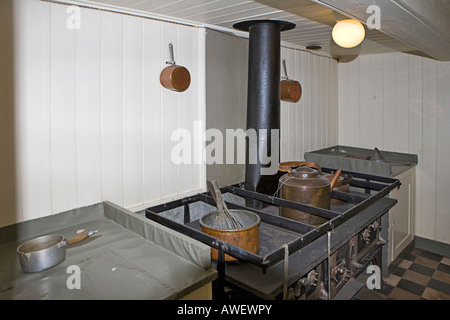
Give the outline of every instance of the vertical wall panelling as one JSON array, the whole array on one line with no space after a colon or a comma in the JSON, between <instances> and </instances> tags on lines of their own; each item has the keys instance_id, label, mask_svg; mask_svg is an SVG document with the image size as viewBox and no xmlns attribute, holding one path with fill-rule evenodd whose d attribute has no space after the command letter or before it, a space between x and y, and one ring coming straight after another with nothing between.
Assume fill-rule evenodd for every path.
<instances>
[{"instance_id":1,"label":"vertical wall panelling","mask_svg":"<svg viewBox=\"0 0 450 320\"><path fill-rule=\"evenodd\" d=\"M77 54L76 58L77 64L76 82L75 86L76 90L76 115L77 157L76 161L78 206L85 206L96 202L101 199L102 189L101 152L101 67L102 37L101 12L96 10L89 10L81 7L80 14L82 18L80 29L72 32L77 32Z\"/></svg>"},{"instance_id":2,"label":"vertical wall panelling","mask_svg":"<svg viewBox=\"0 0 450 320\"><path fill-rule=\"evenodd\" d=\"M315 143L314 145L315 149L320 149L322 145L322 113L321 95L323 90L322 85L325 82L322 82L321 63L321 58L318 56L314 56L314 61L315 73L313 76L313 80L315 83L315 92L314 90L315 102L313 106L312 106L315 114L314 117L315 127L313 133L315 136Z\"/></svg>"},{"instance_id":3,"label":"vertical wall panelling","mask_svg":"<svg viewBox=\"0 0 450 320\"><path fill-rule=\"evenodd\" d=\"M349 144L350 126L348 122L349 116L349 63L340 63L338 69L338 102L339 106L338 115L338 128L339 126L338 135L338 139L339 143L344 144Z\"/></svg>"},{"instance_id":4,"label":"vertical wall panelling","mask_svg":"<svg viewBox=\"0 0 450 320\"><path fill-rule=\"evenodd\" d=\"M338 72L336 61L328 57L321 56L292 48L281 46L281 58L286 60L289 78L300 82L302 89L302 97L298 103L281 102L281 161L300 160L304 159L304 153L310 151L330 146L337 143L338 128L337 97L338 90L337 86ZM284 72L281 68L282 76L284 76Z\"/></svg>"},{"instance_id":5,"label":"vertical wall panelling","mask_svg":"<svg viewBox=\"0 0 450 320\"><path fill-rule=\"evenodd\" d=\"M396 150L400 152L408 152L409 138L408 134L409 132L408 126L409 120L408 96L409 90L408 86L409 82L408 75L408 59L403 56L396 56L395 80L396 86L396 98L395 102L396 106L395 110L396 112L396 132L395 134Z\"/></svg>"},{"instance_id":6,"label":"vertical wall panelling","mask_svg":"<svg viewBox=\"0 0 450 320\"><path fill-rule=\"evenodd\" d=\"M124 15L123 18L123 116L123 153L124 207L133 207L144 203L143 177L143 160L142 137L142 81L142 19L136 17Z\"/></svg>"},{"instance_id":7,"label":"vertical wall panelling","mask_svg":"<svg viewBox=\"0 0 450 320\"><path fill-rule=\"evenodd\" d=\"M175 164L172 160L172 149L179 142L171 141L172 133L179 128L186 129L191 135L193 145L201 146L202 141L194 141L194 120L202 121L200 126L205 129L207 97L205 92L206 80L206 30L175 23L154 20L133 15L80 7L80 30L67 27L68 5L36 0L16 0L14 4L15 54L15 92L18 187L19 211L15 220L23 221L107 200L134 210L204 188L206 168L203 164ZM282 45L282 55L287 59L288 75L302 84L303 94L299 103L281 103L282 125L282 160L302 160L304 152L331 145L333 133L337 128L337 115L333 116L333 101L337 99L337 67L332 59ZM187 67L191 74L191 85L187 91L179 93L164 89L159 82L159 76L169 57L169 42L173 43L176 63ZM246 102L246 77L241 77L235 101L239 114L246 111L239 107ZM243 67L247 62L247 43L241 38L233 43L240 52L236 55ZM231 37L218 32L219 37Z\"/></svg>"},{"instance_id":8,"label":"vertical wall panelling","mask_svg":"<svg viewBox=\"0 0 450 320\"><path fill-rule=\"evenodd\" d=\"M51 63L50 68L51 86L50 90L51 94L50 104L51 108L51 154L52 176L52 209L56 212L61 212L77 206L77 170L76 161L77 157L76 136L76 107L75 92L76 88L75 75L77 62L76 55L76 47L77 35L76 30L69 29L66 25L67 16L66 7L51 3L51 26L50 37Z\"/></svg>"},{"instance_id":9,"label":"vertical wall panelling","mask_svg":"<svg viewBox=\"0 0 450 320\"><path fill-rule=\"evenodd\" d=\"M408 153L418 154L418 159L423 159L423 125L422 121L423 117L423 71L422 58L415 56L409 56L408 59L409 72L408 77L408 85L409 83L408 92L409 99L408 106ZM419 177L415 179L415 195L416 197L415 208L419 207L423 192L422 182L423 166L423 161L419 161L416 167L416 176ZM416 232L413 228L412 233ZM414 212L418 210L417 208Z\"/></svg>"},{"instance_id":10,"label":"vertical wall panelling","mask_svg":"<svg viewBox=\"0 0 450 320\"><path fill-rule=\"evenodd\" d=\"M288 154L289 148L289 103L281 100L280 105L280 109L281 107L280 114L281 117L280 122L280 161L289 161L289 152ZM283 59L287 59L287 54L288 48L282 47L280 52L281 56L281 75L284 76L284 68L282 63ZM289 62L286 60L286 67L290 66ZM289 68L288 73L289 75Z\"/></svg>"},{"instance_id":11,"label":"vertical wall panelling","mask_svg":"<svg viewBox=\"0 0 450 320\"><path fill-rule=\"evenodd\" d=\"M297 159L297 151L299 142L298 141L297 131L297 127L301 125L300 123L296 123L296 114L299 107L299 103L288 103L287 108L288 108L289 136L289 143L290 147L288 153L288 158L293 160ZM296 50L288 50L286 60L287 65L288 63L288 75L291 79L295 79L296 71L299 67L296 63L295 56Z\"/></svg>"},{"instance_id":12,"label":"vertical wall panelling","mask_svg":"<svg viewBox=\"0 0 450 320\"><path fill-rule=\"evenodd\" d=\"M196 35L194 38L198 45L192 46L193 50L193 63L195 72L194 76L196 80L195 91L192 98L193 108L193 118L197 124L194 128L193 135L197 134L200 136L206 129L206 89L207 75L206 68L207 62L206 49L207 51L206 38L207 30L202 28L198 28L195 33ZM200 189L205 190L206 188L206 166L201 163L201 161L196 161L194 156L193 173L193 186ZM199 160L203 158L203 147L204 143L202 137L198 143L194 143L193 151Z\"/></svg>"},{"instance_id":13,"label":"vertical wall panelling","mask_svg":"<svg viewBox=\"0 0 450 320\"><path fill-rule=\"evenodd\" d=\"M360 111L359 112L360 98L360 91L355 88L359 88L360 82L360 77L359 68L360 60L355 58L355 61L349 65L349 80L348 87L349 85L348 108L348 113L347 125L349 126L348 137L347 141L348 145L359 145Z\"/></svg>"},{"instance_id":14,"label":"vertical wall panelling","mask_svg":"<svg viewBox=\"0 0 450 320\"><path fill-rule=\"evenodd\" d=\"M102 136L102 177L103 199L111 201L123 207L124 203L123 134L123 40L123 16L121 15L108 12L102 12L102 67L101 76L102 80L101 91Z\"/></svg>"},{"instance_id":15,"label":"vertical wall panelling","mask_svg":"<svg viewBox=\"0 0 450 320\"><path fill-rule=\"evenodd\" d=\"M322 93L326 90L326 86L325 77L323 76L323 72L322 57L316 56L315 62L316 74L315 78L316 86L316 90L315 94L316 98L315 111L315 129L316 141L315 148L318 149L322 148L323 143L324 123L323 119L322 100Z\"/></svg>"},{"instance_id":16,"label":"vertical wall panelling","mask_svg":"<svg viewBox=\"0 0 450 320\"><path fill-rule=\"evenodd\" d=\"M450 204L446 189L450 189L448 162L450 146L449 139L450 134L448 123L450 119L448 109L450 99L448 85L450 78L450 64L446 62L438 62L425 58L398 53L364 56L346 64L339 64L339 114L340 120L339 135L339 144L347 144L359 147L373 148L378 147L385 150L417 154L419 161L416 168L415 195L416 200L415 235L450 244L448 229L449 221L448 209ZM349 113L360 113L358 130L350 133L341 119ZM360 94L358 106L352 97L353 92ZM373 130L372 136L366 135L365 128ZM359 141L352 139L352 135L359 137ZM359 78L358 82L353 80Z\"/></svg>"},{"instance_id":17,"label":"vertical wall panelling","mask_svg":"<svg viewBox=\"0 0 450 320\"><path fill-rule=\"evenodd\" d=\"M371 119L371 112L373 108L373 96L372 92L373 86L372 79L371 60L371 56L363 55L359 57L360 64L359 77L360 88L359 97L359 102L357 108L359 105L359 120L357 123L359 127L359 131L360 133L359 137L361 146L370 148L372 144L373 126Z\"/></svg>"},{"instance_id":18,"label":"vertical wall panelling","mask_svg":"<svg viewBox=\"0 0 450 320\"><path fill-rule=\"evenodd\" d=\"M302 104L298 102L295 111L295 120L294 122L295 126L296 146L296 150L293 158L302 160L304 158L303 131L305 122L302 116ZM295 66L296 64L295 72L293 75L293 80L299 81L300 85L304 84L303 79L303 70L302 57L303 51L295 51Z\"/></svg>"},{"instance_id":19,"label":"vertical wall panelling","mask_svg":"<svg viewBox=\"0 0 450 320\"><path fill-rule=\"evenodd\" d=\"M178 99L181 99L178 93L162 88L161 95L161 104L162 108L161 113L162 117L161 121L162 127L162 134L161 138L162 146L161 156L162 184L162 197L165 198L173 196L178 193L178 172L179 168L172 160L172 150L176 143L171 140L172 133L177 129L178 122L177 105ZM180 50L177 31L178 25L170 24L161 29L161 46L162 58L160 62L160 71L167 66L165 62L170 60L169 49L169 43L173 44L174 55L175 61L180 64L181 62L178 53Z\"/></svg>"},{"instance_id":20,"label":"vertical wall panelling","mask_svg":"<svg viewBox=\"0 0 450 320\"><path fill-rule=\"evenodd\" d=\"M322 145L322 135L323 137L322 126L323 122L322 115L322 91L324 90L325 86L322 89L322 85L326 85L322 80L323 77L322 72L322 68L321 59L319 56L315 56L315 74L314 78L315 84L316 89L314 93L315 97L315 103L314 107L315 115L315 129L314 133L315 137L315 149L320 149Z\"/></svg>"},{"instance_id":21,"label":"vertical wall panelling","mask_svg":"<svg viewBox=\"0 0 450 320\"><path fill-rule=\"evenodd\" d=\"M450 168L449 164L450 154L450 93L449 87L450 77L450 62L440 63L437 69L437 75L436 79L437 87L437 147L437 197L436 230L436 240L441 241L446 243L450 243L450 234L449 230L450 222L450 213L449 215L450 201L449 193L450 187Z\"/></svg>"},{"instance_id":22,"label":"vertical wall panelling","mask_svg":"<svg viewBox=\"0 0 450 320\"><path fill-rule=\"evenodd\" d=\"M196 93L197 87L198 72L196 70L194 62L196 58L193 48L192 43L198 43L195 32L186 32L185 27L179 26L177 30L177 50L178 54L175 61L179 64L187 68L191 74L191 78L195 77L194 81L191 80L192 85L185 91L177 94L177 128L187 129L191 136L191 153L189 163L183 163L179 165L178 181L179 187L178 193L184 193L190 190L193 183L194 166L192 164L193 160L194 124L194 112L193 97Z\"/></svg>"},{"instance_id":23,"label":"vertical wall panelling","mask_svg":"<svg viewBox=\"0 0 450 320\"><path fill-rule=\"evenodd\" d=\"M387 55L383 55L383 63L382 67L383 73L383 95L382 99L383 103L383 119L382 123L383 129L383 148L386 150L396 150L396 145L395 143L397 116L395 99L396 95L396 84L395 79L396 71L396 56L392 53Z\"/></svg>"},{"instance_id":24,"label":"vertical wall panelling","mask_svg":"<svg viewBox=\"0 0 450 320\"><path fill-rule=\"evenodd\" d=\"M248 39L238 37L218 31L207 29L206 33L200 34L204 39L205 48L200 53L206 66L204 75L198 75L199 80L204 82L205 90L204 100L197 99L195 104L204 105L205 116L197 112L196 120L203 120L206 129L218 129L226 138L226 130L231 129L234 133L238 128L245 132L246 128L248 60ZM233 142L234 152L234 161L226 161L222 164L209 162L205 168L207 179L215 179L222 185L239 183L245 180L245 161L237 161L241 154L245 157L245 148L238 150L237 143L239 139L228 137L227 143ZM281 107L281 113L285 112ZM199 169L198 164L195 168ZM226 145L224 148L226 153Z\"/></svg>"},{"instance_id":25,"label":"vertical wall panelling","mask_svg":"<svg viewBox=\"0 0 450 320\"><path fill-rule=\"evenodd\" d=\"M19 207L22 211L17 214L17 219L27 220L48 215L51 211L51 174L50 151L50 3L37 1L30 2L25 0L14 1L14 17L21 17L21 20L14 19L15 39L15 89L17 150L18 190Z\"/></svg>"},{"instance_id":26,"label":"vertical wall panelling","mask_svg":"<svg viewBox=\"0 0 450 320\"><path fill-rule=\"evenodd\" d=\"M319 82L322 86L319 92L320 102L320 120L319 125L321 129L320 131L321 141L319 148L323 148L323 147L327 146L328 128L328 112L327 108L329 107L327 104L327 98L326 100L327 95L331 94L328 89L328 85L327 70L326 66L328 62L328 59L322 57L319 59L320 63L320 77Z\"/></svg>"},{"instance_id":27,"label":"vertical wall panelling","mask_svg":"<svg viewBox=\"0 0 450 320\"><path fill-rule=\"evenodd\" d=\"M304 149L302 155L301 153L300 159L304 159L304 152L311 151L312 147L310 142L311 132L310 109L311 109L310 105L311 95L310 96L311 88L311 83L309 82L310 68L310 61L311 55L304 53L303 52L301 62L303 67L303 71L300 79L302 87L302 96L299 102L300 110L301 108L303 122L302 123L302 139L301 141Z\"/></svg>"},{"instance_id":28,"label":"vertical wall panelling","mask_svg":"<svg viewBox=\"0 0 450 320\"><path fill-rule=\"evenodd\" d=\"M379 134L383 131L383 71L382 64L383 58L379 56L371 56L371 72L372 92L370 98L371 100L373 98L372 108L370 113L371 121L372 125L371 126L372 131L371 134L371 140L372 144L370 146L383 146L383 134Z\"/></svg>"},{"instance_id":29,"label":"vertical wall panelling","mask_svg":"<svg viewBox=\"0 0 450 320\"><path fill-rule=\"evenodd\" d=\"M184 164L180 166L171 161L171 151L176 142L170 139L175 128L185 128L193 135L194 120L204 120L205 86L199 79L205 72L205 45L199 42L205 41L205 29L160 21L138 16L80 7L80 28L71 28L67 23L73 12L67 10L70 6L37 0L18 0L13 2L13 19L15 34L14 71L15 135L17 158L17 212L13 212L0 223L7 224L36 218L107 200L133 210L141 209L151 204L188 193L195 193L203 188L204 169L201 164ZM191 86L184 94L163 89L159 82L160 73L169 59L168 42L174 43L176 61L188 68L191 73Z\"/></svg>"},{"instance_id":30,"label":"vertical wall panelling","mask_svg":"<svg viewBox=\"0 0 450 320\"><path fill-rule=\"evenodd\" d=\"M332 63L331 59L326 59L326 78L327 86L325 96L325 110L329 110L323 113L326 119L327 123L326 141L326 145L331 144L333 140L332 136L333 130L333 126L334 120L333 122L334 111L332 99L333 93L333 85L334 79L332 75Z\"/></svg>"},{"instance_id":31,"label":"vertical wall panelling","mask_svg":"<svg viewBox=\"0 0 450 320\"><path fill-rule=\"evenodd\" d=\"M338 63L335 62L337 61L332 61L332 65L333 85L333 95L331 99L334 106L333 105L334 110L333 123L334 123L333 128L333 133L334 139L331 144L332 145L337 145L339 141L339 124L340 120L339 115L339 87L338 89L339 84L338 77L339 74L338 69L339 71Z\"/></svg>"},{"instance_id":32,"label":"vertical wall panelling","mask_svg":"<svg viewBox=\"0 0 450 320\"><path fill-rule=\"evenodd\" d=\"M144 200L146 204L161 199L162 195L161 180L162 182L161 159L161 151L162 147L161 142L161 87L158 76L161 71L161 61L165 61L161 53L161 43L160 38L162 22L146 19L143 22L143 35L142 39L143 43L142 72L142 104L143 108L142 119L143 163L143 172Z\"/></svg>"},{"instance_id":33,"label":"vertical wall panelling","mask_svg":"<svg viewBox=\"0 0 450 320\"><path fill-rule=\"evenodd\" d=\"M310 88L309 92L310 102L309 106L310 118L310 148L314 150L317 149L316 139L318 138L316 132L316 116L318 107L317 104L316 94L317 88L317 84L315 80L317 76L317 66L316 62L318 57L312 54L309 58L309 68L310 66L309 75L309 82Z\"/></svg>"},{"instance_id":34,"label":"vertical wall panelling","mask_svg":"<svg viewBox=\"0 0 450 320\"><path fill-rule=\"evenodd\" d=\"M422 126L423 134L422 138L423 143L422 158L422 179L417 175L416 181L422 180L422 198L419 203L420 207L417 207L416 214L416 235L428 237L435 234L436 222L437 190L437 120L438 116L437 111L437 71L438 63L430 59L423 59L423 79L422 83L423 87L422 91L423 93L422 99L423 103L423 121Z\"/></svg>"}]
</instances>

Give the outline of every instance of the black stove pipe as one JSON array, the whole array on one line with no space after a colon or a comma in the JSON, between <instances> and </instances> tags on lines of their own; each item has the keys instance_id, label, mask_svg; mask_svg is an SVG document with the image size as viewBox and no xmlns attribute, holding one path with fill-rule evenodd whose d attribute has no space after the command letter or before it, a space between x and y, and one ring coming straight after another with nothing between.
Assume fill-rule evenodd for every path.
<instances>
[{"instance_id":1,"label":"black stove pipe","mask_svg":"<svg viewBox=\"0 0 450 320\"><path fill-rule=\"evenodd\" d=\"M238 23L232 26L236 29L249 32L248 88L247 105L247 129L254 129L256 133L257 146L249 145L256 142L247 137L245 180L245 189L271 195L277 191L279 175L275 173L270 175L261 175L261 169L273 166L278 167L280 151L279 133L280 127L280 45L281 31L289 30L295 28L295 24L286 21L268 20L252 20ZM277 129L279 134L275 137L277 150L271 150L272 140L272 129ZM260 154L267 155L274 163L262 164ZM260 209L263 205L258 201L253 201L249 206ZM267 135L261 135L260 129L267 129ZM250 152L258 154L249 155Z\"/></svg>"}]
</instances>

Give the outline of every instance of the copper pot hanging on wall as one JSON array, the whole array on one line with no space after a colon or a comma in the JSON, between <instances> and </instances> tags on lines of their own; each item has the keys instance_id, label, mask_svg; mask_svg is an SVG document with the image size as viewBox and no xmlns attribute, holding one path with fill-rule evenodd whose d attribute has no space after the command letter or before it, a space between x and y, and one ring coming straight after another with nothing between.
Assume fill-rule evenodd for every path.
<instances>
[{"instance_id":1,"label":"copper pot hanging on wall","mask_svg":"<svg viewBox=\"0 0 450 320\"><path fill-rule=\"evenodd\" d=\"M285 76L281 79L283 79L280 83L280 97L282 101L291 102L295 103L299 101L301 97L302 93L302 88L299 82L288 78L286 64L285 60L283 58L283 64Z\"/></svg>"},{"instance_id":2,"label":"copper pot hanging on wall","mask_svg":"<svg viewBox=\"0 0 450 320\"><path fill-rule=\"evenodd\" d=\"M169 66L163 69L160 75L160 81L161 85L167 89L178 92L182 92L188 89L190 85L191 80L189 71L185 67L177 65L174 60L173 51L173 46L171 42L169 45L170 56L171 60L166 62Z\"/></svg>"}]
</instances>

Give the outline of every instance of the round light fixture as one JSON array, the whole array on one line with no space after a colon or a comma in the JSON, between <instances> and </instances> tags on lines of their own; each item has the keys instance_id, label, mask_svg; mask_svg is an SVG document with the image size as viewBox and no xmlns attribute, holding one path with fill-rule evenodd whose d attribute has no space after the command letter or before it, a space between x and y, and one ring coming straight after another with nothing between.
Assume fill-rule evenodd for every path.
<instances>
[{"instance_id":1,"label":"round light fixture","mask_svg":"<svg viewBox=\"0 0 450 320\"><path fill-rule=\"evenodd\" d=\"M354 19L345 19L347 20L342 20L337 23L333 28L332 33L332 37L335 42L340 46L344 48L352 48L360 44L364 40L365 34L365 30L363 25L358 21Z\"/></svg>"}]
</instances>

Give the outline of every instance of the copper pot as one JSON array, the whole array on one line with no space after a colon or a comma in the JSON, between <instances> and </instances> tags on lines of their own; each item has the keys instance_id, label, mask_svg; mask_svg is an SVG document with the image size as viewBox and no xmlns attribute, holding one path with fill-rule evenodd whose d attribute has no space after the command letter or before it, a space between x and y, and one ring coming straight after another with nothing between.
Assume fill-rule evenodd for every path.
<instances>
[{"instance_id":1,"label":"copper pot","mask_svg":"<svg viewBox=\"0 0 450 320\"><path fill-rule=\"evenodd\" d=\"M300 100L302 93L302 88L299 82L294 80L286 79L288 80L282 80L280 84L280 90L281 100L283 101L296 103Z\"/></svg>"},{"instance_id":2,"label":"copper pot","mask_svg":"<svg viewBox=\"0 0 450 320\"><path fill-rule=\"evenodd\" d=\"M167 89L178 92L182 92L188 89L190 85L190 73L185 67L176 65L172 65L162 70L160 77L160 83Z\"/></svg>"},{"instance_id":3,"label":"copper pot","mask_svg":"<svg viewBox=\"0 0 450 320\"><path fill-rule=\"evenodd\" d=\"M283 64L284 72L285 76L281 78L283 79L280 83L280 97L282 101L291 102L295 103L299 101L301 97L302 93L302 88L299 82L288 78L286 64L285 60L283 58Z\"/></svg>"},{"instance_id":4,"label":"copper pot","mask_svg":"<svg viewBox=\"0 0 450 320\"><path fill-rule=\"evenodd\" d=\"M330 195L342 171L341 169L338 170L331 181L322 175L320 165L316 163L299 161L300 162L287 162L279 164L279 171L288 173L281 177L279 181L280 185L280 197L284 199L308 205L325 209L330 209ZM316 216L309 213L284 207L280 207L280 215L287 218L303 222L307 224L316 226L325 223L327 220L321 217ZM296 170L292 168L297 167Z\"/></svg>"},{"instance_id":5,"label":"copper pot","mask_svg":"<svg viewBox=\"0 0 450 320\"><path fill-rule=\"evenodd\" d=\"M176 65L173 56L173 46L170 42L169 46L171 61L165 62L170 65L163 69L160 75L160 81L161 85L167 89L178 92L182 92L188 89L190 85L191 79L189 71L183 66Z\"/></svg>"},{"instance_id":6,"label":"copper pot","mask_svg":"<svg viewBox=\"0 0 450 320\"><path fill-rule=\"evenodd\" d=\"M217 220L219 213L218 211L211 212L201 217L200 222L201 228L203 232L226 242L253 253L258 253L259 249L259 235L260 217L255 213L250 211L244 210L231 209L230 212L234 217L240 221L243 226L241 229L224 229L218 228ZM218 260L218 250L214 248L211 248L211 259ZM225 253L225 261L236 261L237 259Z\"/></svg>"}]
</instances>

